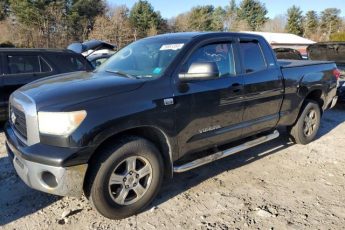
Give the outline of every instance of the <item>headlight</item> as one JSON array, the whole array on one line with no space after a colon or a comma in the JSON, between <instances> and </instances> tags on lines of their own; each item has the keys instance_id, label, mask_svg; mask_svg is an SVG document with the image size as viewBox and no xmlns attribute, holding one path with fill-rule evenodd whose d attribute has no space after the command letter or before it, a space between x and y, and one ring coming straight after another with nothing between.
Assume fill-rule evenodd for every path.
<instances>
[{"instance_id":1,"label":"headlight","mask_svg":"<svg viewBox=\"0 0 345 230\"><path fill-rule=\"evenodd\" d=\"M39 129L40 133L55 135L68 135L78 128L85 118L87 114L86 111L76 111L74 112L38 112L38 117Z\"/></svg>"}]
</instances>

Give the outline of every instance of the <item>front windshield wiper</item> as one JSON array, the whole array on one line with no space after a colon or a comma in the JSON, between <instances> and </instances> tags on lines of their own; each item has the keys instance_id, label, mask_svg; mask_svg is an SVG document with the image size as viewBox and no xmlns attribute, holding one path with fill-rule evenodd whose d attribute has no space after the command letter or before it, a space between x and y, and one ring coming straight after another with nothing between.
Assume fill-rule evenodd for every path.
<instances>
[{"instance_id":1,"label":"front windshield wiper","mask_svg":"<svg viewBox=\"0 0 345 230\"><path fill-rule=\"evenodd\" d=\"M120 71L105 70L105 72L116 74L121 76L129 78L133 78L138 79L138 77L133 75L131 75L127 73Z\"/></svg>"}]
</instances>

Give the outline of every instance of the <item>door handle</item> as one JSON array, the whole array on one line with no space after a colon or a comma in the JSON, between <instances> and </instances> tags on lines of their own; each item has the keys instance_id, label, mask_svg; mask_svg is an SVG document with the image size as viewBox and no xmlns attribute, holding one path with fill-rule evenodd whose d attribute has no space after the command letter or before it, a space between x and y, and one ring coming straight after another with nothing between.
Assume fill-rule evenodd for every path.
<instances>
[{"instance_id":1,"label":"door handle","mask_svg":"<svg viewBox=\"0 0 345 230\"><path fill-rule=\"evenodd\" d=\"M238 93L238 92L242 91L243 87L243 85L239 83L234 83L230 88L234 93Z\"/></svg>"}]
</instances>

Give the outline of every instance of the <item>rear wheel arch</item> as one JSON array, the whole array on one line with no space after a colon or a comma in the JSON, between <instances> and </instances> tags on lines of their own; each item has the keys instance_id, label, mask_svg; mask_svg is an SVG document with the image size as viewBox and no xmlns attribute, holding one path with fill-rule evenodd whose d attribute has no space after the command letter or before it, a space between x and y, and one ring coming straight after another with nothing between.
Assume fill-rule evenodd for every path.
<instances>
[{"instance_id":1,"label":"rear wheel arch","mask_svg":"<svg viewBox=\"0 0 345 230\"><path fill-rule=\"evenodd\" d=\"M320 107L321 113L322 113L324 105L325 105L324 94L322 90L320 89L316 89L309 91L304 100L304 104L307 101L315 101Z\"/></svg>"}]
</instances>

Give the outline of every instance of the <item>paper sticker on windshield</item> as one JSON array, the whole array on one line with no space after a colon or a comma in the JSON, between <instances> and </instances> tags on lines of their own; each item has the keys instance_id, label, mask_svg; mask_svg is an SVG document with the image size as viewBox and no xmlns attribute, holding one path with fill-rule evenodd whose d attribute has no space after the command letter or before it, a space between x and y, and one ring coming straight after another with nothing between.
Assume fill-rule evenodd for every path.
<instances>
[{"instance_id":1,"label":"paper sticker on windshield","mask_svg":"<svg viewBox=\"0 0 345 230\"><path fill-rule=\"evenodd\" d=\"M179 43L181 44L170 44L162 45L160 49L161 50L177 50L181 49L184 45L184 43Z\"/></svg>"}]
</instances>

